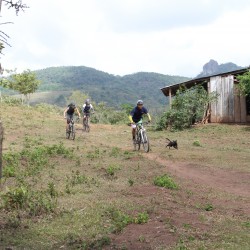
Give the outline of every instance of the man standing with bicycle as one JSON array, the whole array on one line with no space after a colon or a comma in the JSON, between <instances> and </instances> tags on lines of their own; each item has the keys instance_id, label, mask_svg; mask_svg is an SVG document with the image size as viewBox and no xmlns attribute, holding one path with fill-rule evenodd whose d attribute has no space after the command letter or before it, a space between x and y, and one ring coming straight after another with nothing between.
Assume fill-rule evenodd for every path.
<instances>
[{"instance_id":1,"label":"man standing with bicycle","mask_svg":"<svg viewBox=\"0 0 250 250\"><path fill-rule=\"evenodd\" d=\"M81 117L80 113L76 106L74 102L71 102L68 106L64 111L64 118L67 119L66 131L70 130L69 129L69 125L70 121L74 116L75 112L78 114L79 118Z\"/></svg>"},{"instance_id":2,"label":"man standing with bicycle","mask_svg":"<svg viewBox=\"0 0 250 250\"><path fill-rule=\"evenodd\" d=\"M142 100L138 100L137 102L137 106L132 110L129 116L129 119L131 123L132 131L132 137L133 141L135 141L136 127L136 123L137 123L142 120L143 115L147 115L148 117L149 122L151 121L151 117L147 109L143 106L143 102Z\"/></svg>"}]
</instances>

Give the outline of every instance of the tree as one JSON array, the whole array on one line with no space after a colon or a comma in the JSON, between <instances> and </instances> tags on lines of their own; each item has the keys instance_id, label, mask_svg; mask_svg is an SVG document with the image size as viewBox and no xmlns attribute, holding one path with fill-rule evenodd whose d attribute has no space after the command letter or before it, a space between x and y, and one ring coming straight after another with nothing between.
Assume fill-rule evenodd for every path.
<instances>
[{"instance_id":1,"label":"tree","mask_svg":"<svg viewBox=\"0 0 250 250\"><path fill-rule=\"evenodd\" d=\"M248 71L248 72L244 74L237 77L238 81L239 79L238 89L239 89L241 94L244 95L250 95L250 71Z\"/></svg>"},{"instance_id":2,"label":"tree","mask_svg":"<svg viewBox=\"0 0 250 250\"><path fill-rule=\"evenodd\" d=\"M77 91L73 91L71 94L71 96L66 100L69 102L73 102L71 101L75 102L79 109L80 108L81 108L86 99L89 99L90 98L88 94L85 93L78 90Z\"/></svg>"},{"instance_id":3,"label":"tree","mask_svg":"<svg viewBox=\"0 0 250 250\"><path fill-rule=\"evenodd\" d=\"M0 83L1 86L17 91L21 94L24 95L26 101L28 101L30 96L30 94L34 93L37 89L40 83L40 81L36 78L36 74L30 71L31 70L26 70L19 74L14 74L10 75L10 77L2 79L2 80Z\"/></svg>"}]
</instances>

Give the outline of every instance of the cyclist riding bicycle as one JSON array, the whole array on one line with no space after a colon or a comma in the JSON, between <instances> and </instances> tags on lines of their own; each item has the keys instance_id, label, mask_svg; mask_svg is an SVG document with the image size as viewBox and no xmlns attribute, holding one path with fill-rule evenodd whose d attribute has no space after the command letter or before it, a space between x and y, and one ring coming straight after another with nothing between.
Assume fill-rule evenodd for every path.
<instances>
[{"instance_id":1,"label":"cyclist riding bicycle","mask_svg":"<svg viewBox=\"0 0 250 250\"><path fill-rule=\"evenodd\" d=\"M136 123L140 122L142 119L143 115L147 115L148 117L149 122L151 121L151 117L147 109L143 106L143 102L142 100L138 100L137 102L137 106L132 110L129 116L129 119L131 123L132 131L132 137L133 141L135 141L136 127Z\"/></svg>"},{"instance_id":2,"label":"cyclist riding bicycle","mask_svg":"<svg viewBox=\"0 0 250 250\"><path fill-rule=\"evenodd\" d=\"M83 121L85 121L86 117L90 117L91 110L92 112L93 113L94 113L94 109L91 103L90 104L90 99L87 99L84 104L82 108L83 117Z\"/></svg>"},{"instance_id":3,"label":"cyclist riding bicycle","mask_svg":"<svg viewBox=\"0 0 250 250\"><path fill-rule=\"evenodd\" d=\"M67 132L69 129L69 124L71 119L73 118L75 113L77 113L80 119L81 116L79 111L74 102L71 102L68 106L64 111L64 118L67 119L67 123L66 128Z\"/></svg>"}]
</instances>

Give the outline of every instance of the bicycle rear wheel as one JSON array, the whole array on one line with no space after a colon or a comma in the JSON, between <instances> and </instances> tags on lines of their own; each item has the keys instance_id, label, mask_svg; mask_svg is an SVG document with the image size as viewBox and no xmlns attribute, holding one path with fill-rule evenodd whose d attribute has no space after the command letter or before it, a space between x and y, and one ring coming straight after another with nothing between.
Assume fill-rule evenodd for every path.
<instances>
[{"instance_id":1,"label":"bicycle rear wheel","mask_svg":"<svg viewBox=\"0 0 250 250\"><path fill-rule=\"evenodd\" d=\"M145 131L142 131L141 135L142 133L142 142L144 150L146 153L149 152L150 148L149 144L149 140Z\"/></svg>"}]
</instances>

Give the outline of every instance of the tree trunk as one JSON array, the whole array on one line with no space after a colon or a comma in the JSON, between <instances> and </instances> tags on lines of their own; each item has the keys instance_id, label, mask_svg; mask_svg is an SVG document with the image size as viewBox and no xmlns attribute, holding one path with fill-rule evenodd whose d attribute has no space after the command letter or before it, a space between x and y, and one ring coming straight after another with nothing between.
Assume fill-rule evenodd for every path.
<instances>
[{"instance_id":1,"label":"tree trunk","mask_svg":"<svg viewBox=\"0 0 250 250\"><path fill-rule=\"evenodd\" d=\"M2 150L3 146L2 148L3 136L3 128L1 120L0 123L0 180L2 177Z\"/></svg>"}]
</instances>

